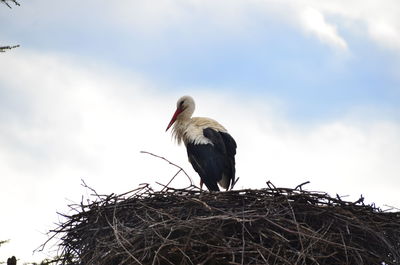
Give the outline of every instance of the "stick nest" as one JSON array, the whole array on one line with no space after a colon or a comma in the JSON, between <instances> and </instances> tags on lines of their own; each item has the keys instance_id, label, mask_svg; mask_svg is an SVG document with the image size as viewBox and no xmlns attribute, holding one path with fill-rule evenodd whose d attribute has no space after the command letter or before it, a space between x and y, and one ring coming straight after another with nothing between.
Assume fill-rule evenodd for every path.
<instances>
[{"instance_id":1,"label":"stick nest","mask_svg":"<svg viewBox=\"0 0 400 265\"><path fill-rule=\"evenodd\" d=\"M400 264L400 212L384 212L372 205L365 205L362 198L356 202L346 202L339 197L333 198L326 193L305 191L299 186L295 189L277 188L268 182L268 188L257 190L237 190L225 192L202 192L194 186L184 189L175 189L166 187L161 191L153 191L148 184L126 194L104 196L96 194L94 201L71 206L77 213L63 216L67 219L51 232L60 239L59 246L59 259L54 263L61 264L110 265L119 264L289 264Z\"/></svg>"}]
</instances>

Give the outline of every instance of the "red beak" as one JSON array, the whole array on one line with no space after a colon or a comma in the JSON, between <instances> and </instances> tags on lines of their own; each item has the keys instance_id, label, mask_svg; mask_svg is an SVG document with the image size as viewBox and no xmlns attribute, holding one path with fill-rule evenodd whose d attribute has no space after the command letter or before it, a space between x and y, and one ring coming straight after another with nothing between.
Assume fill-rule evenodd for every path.
<instances>
[{"instance_id":1,"label":"red beak","mask_svg":"<svg viewBox=\"0 0 400 265\"><path fill-rule=\"evenodd\" d=\"M182 110L178 108L175 112L171 120L166 129L167 132L168 130L173 124L176 120L178 115L182 112Z\"/></svg>"}]
</instances>

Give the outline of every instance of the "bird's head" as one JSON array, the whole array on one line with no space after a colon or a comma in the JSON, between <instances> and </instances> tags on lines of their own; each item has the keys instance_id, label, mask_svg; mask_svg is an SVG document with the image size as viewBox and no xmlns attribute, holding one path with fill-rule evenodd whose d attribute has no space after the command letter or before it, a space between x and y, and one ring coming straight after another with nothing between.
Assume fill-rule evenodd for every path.
<instances>
[{"instance_id":1,"label":"bird's head","mask_svg":"<svg viewBox=\"0 0 400 265\"><path fill-rule=\"evenodd\" d=\"M173 125L176 120L181 119L189 119L192 115L194 111L195 107L195 103L192 97L188 96L182 96L177 102L177 107L175 112L170 122L167 127L166 131Z\"/></svg>"}]
</instances>

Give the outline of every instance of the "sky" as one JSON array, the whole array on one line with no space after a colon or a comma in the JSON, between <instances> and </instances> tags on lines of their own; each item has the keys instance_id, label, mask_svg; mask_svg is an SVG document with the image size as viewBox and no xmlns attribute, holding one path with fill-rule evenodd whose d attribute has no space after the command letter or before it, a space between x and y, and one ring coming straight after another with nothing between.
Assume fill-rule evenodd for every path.
<instances>
[{"instance_id":1,"label":"sky","mask_svg":"<svg viewBox=\"0 0 400 265\"><path fill-rule=\"evenodd\" d=\"M134 189L141 183L149 183L157 189L156 182L167 183L178 169L162 160L139 152L143 150L163 156L184 168L196 183L200 180L187 160L185 148L176 144L165 129L175 109L177 98L190 94L196 101L195 115L214 118L226 127L237 143L236 169L239 180L235 188L264 188L268 180L280 187L294 187L306 181L311 181L305 188L340 195L349 200L356 200L362 194L368 202L383 208L400 207L400 54L400 2L396 0L296 0L153 0L149 1L121 0L116 3L104 0L70 1L20 1L21 6L0 6L0 46L20 44L18 48L0 54L0 155L1 199L0 240L11 240L0 248L0 263L15 254L22 262L38 261L54 254L54 247L32 255L35 249L47 239L46 232L62 221L56 212L69 213L68 206L90 196L91 192L81 186L83 180L100 194L122 193ZM187 179L180 174L172 185L179 188L188 185Z\"/></svg>"}]
</instances>

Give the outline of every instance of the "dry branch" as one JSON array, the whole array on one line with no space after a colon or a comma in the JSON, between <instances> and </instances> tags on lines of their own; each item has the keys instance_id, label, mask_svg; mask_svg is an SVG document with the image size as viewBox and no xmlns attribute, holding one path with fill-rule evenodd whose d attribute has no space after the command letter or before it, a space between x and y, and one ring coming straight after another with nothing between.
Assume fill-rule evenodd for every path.
<instances>
[{"instance_id":1,"label":"dry branch","mask_svg":"<svg viewBox=\"0 0 400 265\"><path fill-rule=\"evenodd\" d=\"M20 45L15 45L11 46L0 46L0 52L5 52L5 50L8 50L20 47Z\"/></svg>"},{"instance_id":2,"label":"dry branch","mask_svg":"<svg viewBox=\"0 0 400 265\"><path fill-rule=\"evenodd\" d=\"M323 192L312 192L302 190L303 183L297 189L277 188L269 181L268 188L257 190L239 190L224 192L202 192L194 186L184 189L174 189L166 186L162 191L153 191L148 184L123 195L95 195L92 201L70 206L77 214L63 215L66 219L55 229L51 231L52 235L60 237L59 248L61 259L54 263L71 265L152 264L319 264L400 264L400 212L385 212L372 205L365 205L361 199L358 203L343 201L340 197L334 198Z\"/></svg>"},{"instance_id":3,"label":"dry branch","mask_svg":"<svg viewBox=\"0 0 400 265\"><path fill-rule=\"evenodd\" d=\"M160 156L147 151L140 151L140 153L147 154L148 154L157 158L161 159L178 168L179 169L176 173L166 185L165 185L158 183L156 184L161 184L159 185L164 186L163 190L168 187L175 178L180 172L184 173L185 177L186 176L190 183L190 186L193 186L193 182L191 178L186 172L183 168L165 158L165 157Z\"/></svg>"},{"instance_id":4,"label":"dry branch","mask_svg":"<svg viewBox=\"0 0 400 265\"><path fill-rule=\"evenodd\" d=\"M15 0L0 0L0 2L4 3L6 5L10 8L12 8L10 4L8 3L10 2L14 3L16 6L20 6L19 2Z\"/></svg>"}]
</instances>

